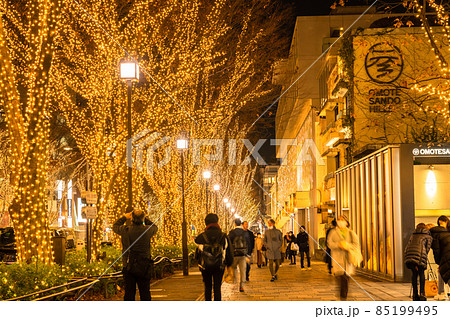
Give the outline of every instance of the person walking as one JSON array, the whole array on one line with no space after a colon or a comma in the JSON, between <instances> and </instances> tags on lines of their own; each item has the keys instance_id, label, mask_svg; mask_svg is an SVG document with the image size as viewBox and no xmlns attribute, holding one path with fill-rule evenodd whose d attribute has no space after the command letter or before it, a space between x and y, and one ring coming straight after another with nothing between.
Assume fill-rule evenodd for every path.
<instances>
[{"instance_id":1,"label":"person walking","mask_svg":"<svg viewBox=\"0 0 450 319\"><path fill-rule=\"evenodd\" d=\"M232 267L234 271L234 281L237 282L237 268L239 268L239 291L244 293L244 284L246 280L246 272L248 247L250 246L250 240L248 234L248 232L243 229L241 220L237 218L235 221L235 228L229 232L229 237L233 247L234 251L234 257Z\"/></svg>"},{"instance_id":2,"label":"person walking","mask_svg":"<svg viewBox=\"0 0 450 319\"><path fill-rule=\"evenodd\" d=\"M157 226L147 218L142 210L135 209L119 219L113 224L113 231L121 236L123 253L123 276L125 287L124 301L134 301L136 293L136 284L138 287L141 301L151 301L150 287L151 253L150 239L157 233ZM125 223L131 219L130 225Z\"/></svg>"},{"instance_id":3,"label":"person walking","mask_svg":"<svg viewBox=\"0 0 450 319\"><path fill-rule=\"evenodd\" d=\"M448 232L448 223L449 219L444 215L443 215L438 218L437 222L437 226L430 228L430 233L433 239L431 248L433 252L434 259L436 264L439 265L441 258L441 250L439 245L441 237L445 237L445 233ZM444 282L438 270L438 295L435 296L435 300L448 300L448 296L445 293Z\"/></svg>"},{"instance_id":4,"label":"person walking","mask_svg":"<svg viewBox=\"0 0 450 319\"><path fill-rule=\"evenodd\" d=\"M249 281L250 270L251 268L252 256L255 245L255 237L253 232L248 229L249 224L248 223L247 221L244 221L242 225L244 230L247 232L249 240L249 245L247 251L248 258L246 259L247 263L246 268L246 281Z\"/></svg>"},{"instance_id":5,"label":"person walking","mask_svg":"<svg viewBox=\"0 0 450 319\"><path fill-rule=\"evenodd\" d=\"M439 274L441 275L442 279L446 284L450 285L450 226L448 222L447 225L447 232L442 232L441 236L439 238L439 249L440 253L439 270Z\"/></svg>"},{"instance_id":6,"label":"person walking","mask_svg":"<svg viewBox=\"0 0 450 319\"><path fill-rule=\"evenodd\" d=\"M295 265L296 263L296 255L298 251L295 247L297 241L292 231L289 231L286 238L287 240L287 254L290 260L290 265Z\"/></svg>"},{"instance_id":7,"label":"person walking","mask_svg":"<svg viewBox=\"0 0 450 319\"><path fill-rule=\"evenodd\" d=\"M278 279L277 274L280 265L281 257L281 251L280 251L283 242L283 238L282 234L280 230L276 229L274 220L270 219L268 222L268 228L265 232L263 243L266 248L266 253L269 260L269 268L272 276L271 280L272 282Z\"/></svg>"},{"instance_id":8,"label":"person walking","mask_svg":"<svg viewBox=\"0 0 450 319\"><path fill-rule=\"evenodd\" d=\"M301 260L301 270L305 270L304 263L304 255L306 255L307 263L307 270L311 270L310 254L309 251L310 251L309 244L309 236L306 232L305 230L305 226L300 226L300 231L297 235L297 242L299 247L299 251Z\"/></svg>"},{"instance_id":9,"label":"person walking","mask_svg":"<svg viewBox=\"0 0 450 319\"><path fill-rule=\"evenodd\" d=\"M337 227L331 230L329 234L327 244L331 251L333 272L337 279L338 283L340 286L340 296L341 300L346 300L348 295L349 285L349 276L353 274L354 270L354 266L360 264L362 257L360 251L359 239L353 231L349 229L350 225L347 219L342 215L337 218Z\"/></svg>"},{"instance_id":10,"label":"person walking","mask_svg":"<svg viewBox=\"0 0 450 319\"><path fill-rule=\"evenodd\" d=\"M428 253L432 244L432 238L429 231L424 223L419 223L416 227L406 246L404 260L406 265L412 272L411 280L413 288L413 301L426 301L425 292L425 276L424 272L427 267L428 259ZM420 280L420 295L419 295L417 279L419 276Z\"/></svg>"},{"instance_id":11,"label":"person walking","mask_svg":"<svg viewBox=\"0 0 450 319\"><path fill-rule=\"evenodd\" d=\"M258 268L260 268L264 265L263 256L263 240L261 236L261 233L257 233L257 237L256 238L255 243L257 254L257 264Z\"/></svg>"},{"instance_id":12,"label":"person walking","mask_svg":"<svg viewBox=\"0 0 450 319\"><path fill-rule=\"evenodd\" d=\"M280 263L281 265L284 261L284 260L288 258L287 249L287 234L286 234L283 236L282 245L280 249L281 255Z\"/></svg>"},{"instance_id":13,"label":"person walking","mask_svg":"<svg viewBox=\"0 0 450 319\"><path fill-rule=\"evenodd\" d=\"M226 234L221 229L218 223L219 219L217 215L210 213L205 218L205 231L200 234L195 238L195 242L198 246L196 253L199 266L203 278L205 294L205 301L211 301L212 299L213 287L214 289L214 301L221 301L221 288L224 271L226 266L231 266L233 262L233 252L230 240Z\"/></svg>"},{"instance_id":14,"label":"person walking","mask_svg":"<svg viewBox=\"0 0 450 319\"><path fill-rule=\"evenodd\" d=\"M332 264L331 253L331 249L329 248L327 243L329 234L332 229L336 227L336 221L334 218L331 223L331 227L327 229L326 234L325 240L326 250L325 262L327 263L327 266L329 274L332 274Z\"/></svg>"}]
</instances>

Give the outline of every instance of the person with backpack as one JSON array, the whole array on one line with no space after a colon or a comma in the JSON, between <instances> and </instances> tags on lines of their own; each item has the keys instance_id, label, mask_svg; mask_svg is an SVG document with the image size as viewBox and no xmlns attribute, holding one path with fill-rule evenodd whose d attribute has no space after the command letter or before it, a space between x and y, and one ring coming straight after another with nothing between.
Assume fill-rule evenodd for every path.
<instances>
[{"instance_id":1,"label":"person with backpack","mask_svg":"<svg viewBox=\"0 0 450 319\"><path fill-rule=\"evenodd\" d=\"M235 221L235 228L229 232L229 237L233 247L233 252L234 258L232 267L234 271L234 281L237 282L237 268L239 268L240 277L239 284L239 291L244 293L244 284L246 280L246 270L248 254L248 248L250 245L250 240L248 234L248 232L243 229L241 220L237 218Z\"/></svg>"},{"instance_id":2,"label":"person with backpack","mask_svg":"<svg viewBox=\"0 0 450 319\"><path fill-rule=\"evenodd\" d=\"M280 264L282 256L281 255L281 249L283 242L283 238L282 234L280 230L276 229L274 220L270 219L268 222L268 228L265 232L263 243L266 248L266 255L269 262L269 268L272 276L271 283L278 279L277 274Z\"/></svg>"},{"instance_id":3,"label":"person with backpack","mask_svg":"<svg viewBox=\"0 0 450 319\"><path fill-rule=\"evenodd\" d=\"M214 301L221 301L221 288L224 271L226 266L231 266L233 262L233 254L231 242L226 233L222 232L218 221L219 219L217 215L210 213L205 218L206 230L195 238L195 243L199 245L196 252L196 256L203 279L205 292L205 301L212 301L212 293L214 287Z\"/></svg>"},{"instance_id":4,"label":"person with backpack","mask_svg":"<svg viewBox=\"0 0 450 319\"><path fill-rule=\"evenodd\" d=\"M123 251L123 277L125 285L124 301L134 301L136 293L136 283L138 287L141 301L151 301L150 289L151 259L151 252L150 241L157 231L157 226L147 218L142 210L135 209L130 212L126 213L123 217L118 219L113 225L113 231L121 236ZM131 220L131 224L126 222Z\"/></svg>"},{"instance_id":5,"label":"person with backpack","mask_svg":"<svg viewBox=\"0 0 450 319\"><path fill-rule=\"evenodd\" d=\"M433 239L431 248L433 252L434 259L436 264L439 265L442 255L442 251L440 245L440 239L445 237L448 232L448 228L447 230L449 219L445 215L441 215L437 221L438 225L430 228L430 232ZM435 300L448 300L448 296L446 296L444 286L444 282L438 270L438 295L435 296Z\"/></svg>"},{"instance_id":6,"label":"person with backpack","mask_svg":"<svg viewBox=\"0 0 450 319\"><path fill-rule=\"evenodd\" d=\"M413 301L426 301L425 292L425 276L424 272L427 267L428 259L428 253L432 244L432 237L429 230L424 223L419 223L410 238L406 246L404 261L406 265L412 272L411 280L413 289ZM417 278L420 277L420 294L419 296Z\"/></svg>"}]
</instances>

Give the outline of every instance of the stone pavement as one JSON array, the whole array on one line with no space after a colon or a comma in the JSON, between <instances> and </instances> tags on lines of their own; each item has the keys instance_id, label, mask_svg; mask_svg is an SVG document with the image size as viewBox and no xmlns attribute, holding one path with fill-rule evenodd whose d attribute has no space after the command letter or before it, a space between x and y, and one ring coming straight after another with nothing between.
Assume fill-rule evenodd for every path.
<instances>
[{"instance_id":1,"label":"stone pavement","mask_svg":"<svg viewBox=\"0 0 450 319\"><path fill-rule=\"evenodd\" d=\"M328 301L339 300L337 296L338 289L334 277L327 272L326 265L322 262L312 262L312 270L301 271L299 264L290 265L285 261L280 268L277 281L270 282L271 275L267 266L260 269L253 264L249 282L245 284L245 292L239 292L237 284L222 283L222 295L224 301L320 301L324 300ZM204 300L202 278L198 268L192 267L188 277L184 277L180 271L172 276L154 283L151 285L152 300L159 301L171 300L188 301ZM356 281L350 280L349 301L371 300L408 301L410 292L410 283L395 283L379 281L361 276L353 276Z\"/></svg>"}]
</instances>

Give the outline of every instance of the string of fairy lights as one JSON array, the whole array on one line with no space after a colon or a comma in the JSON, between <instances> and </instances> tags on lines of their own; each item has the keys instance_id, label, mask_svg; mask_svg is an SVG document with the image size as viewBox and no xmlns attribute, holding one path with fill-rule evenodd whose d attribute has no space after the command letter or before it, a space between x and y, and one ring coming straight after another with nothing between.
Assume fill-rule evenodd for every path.
<instances>
[{"instance_id":1,"label":"string of fairy lights","mask_svg":"<svg viewBox=\"0 0 450 319\"><path fill-rule=\"evenodd\" d=\"M416 12L416 17L421 19L422 25L421 27L434 55L436 61L438 65L440 74L438 81L422 84L416 83L412 85L411 89L417 92L426 94L436 97L444 103L432 105L434 106L426 105L419 107L419 111L427 113L442 116L446 121L450 125L450 111L448 104L450 101L450 85L449 70L446 51L450 49L450 32L449 17L444 6L435 2L435 0L428 0L424 2L436 12L436 22L441 26L437 27L431 27L428 22L426 15L426 8L418 0L414 0L413 5Z\"/></svg>"}]
</instances>

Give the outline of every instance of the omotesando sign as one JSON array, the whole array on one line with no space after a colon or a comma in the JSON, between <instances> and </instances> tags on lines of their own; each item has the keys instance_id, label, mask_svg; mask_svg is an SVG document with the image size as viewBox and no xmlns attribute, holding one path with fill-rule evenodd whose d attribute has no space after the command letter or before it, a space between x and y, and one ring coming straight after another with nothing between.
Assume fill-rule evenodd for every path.
<instances>
[{"instance_id":1,"label":"omotesando sign","mask_svg":"<svg viewBox=\"0 0 450 319\"><path fill-rule=\"evenodd\" d=\"M364 66L368 77L374 82L380 84L389 84L394 82L401 76L403 69L403 58L400 50L395 46L384 42L377 43L370 47L365 57ZM401 103L402 102L400 89L380 87L378 88L369 89L369 112L389 112L393 111L393 106Z\"/></svg>"},{"instance_id":2,"label":"omotesando sign","mask_svg":"<svg viewBox=\"0 0 450 319\"><path fill-rule=\"evenodd\" d=\"M419 157L446 156L444 157L450 156L450 148L415 148L412 150L412 154L417 157Z\"/></svg>"}]
</instances>

